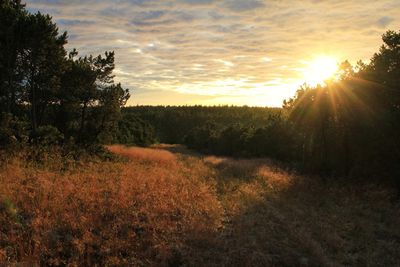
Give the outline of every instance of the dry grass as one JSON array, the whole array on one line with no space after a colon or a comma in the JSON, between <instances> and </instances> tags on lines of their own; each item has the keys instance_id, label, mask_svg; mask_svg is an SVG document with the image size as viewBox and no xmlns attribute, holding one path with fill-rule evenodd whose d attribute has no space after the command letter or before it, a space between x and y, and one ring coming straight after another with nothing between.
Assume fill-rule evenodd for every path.
<instances>
[{"instance_id":1,"label":"dry grass","mask_svg":"<svg viewBox=\"0 0 400 267\"><path fill-rule=\"evenodd\" d=\"M255 160L206 157L204 162L213 166L218 173L220 198L228 216L228 220L220 237L220 250L225 253L213 255L212 265L257 266L400 266L400 203L391 201L394 193L389 189L369 184L357 185L334 181L324 183L317 177L306 177L289 173L278 168L267 159L259 159Z\"/></svg>"},{"instance_id":2,"label":"dry grass","mask_svg":"<svg viewBox=\"0 0 400 267\"><path fill-rule=\"evenodd\" d=\"M332 182L324 185L319 180L288 173L278 168L267 159L247 160L212 157L199 157L180 148L162 146L155 149L131 148L111 146L107 149L130 159L122 162L83 162L58 169L61 164L50 163L51 168L33 166L20 157L4 163L0 170L0 263L17 263L51 265L165 266L359 266L400 266L400 205L390 200L391 191L374 185L354 185ZM184 153L174 154L165 150Z\"/></svg>"},{"instance_id":3,"label":"dry grass","mask_svg":"<svg viewBox=\"0 0 400 267\"><path fill-rule=\"evenodd\" d=\"M149 162L149 155L158 153L143 149L135 149L132 154L127 150L120 150L123 155L133 155L134 160L124 163L116 163L110 162L94 163L87 162L84 167L72 169L65 172L33 169L14 162L2 168L0 172L0 262L35 262L44 265L79 265L91 266L95 264L115 266L126 265L164 265L181 262L186 253L191 253L186 244L187 240L207 240L220 225L221 206L211 185L207 183L196 173L196 169L191 170L176 162L171 165L174 157L166 152L159 155L154 163Z\"/></svg>"},{"instance_id":4,"label":"dry grass","mask_svg":"<svg viewBox=\"0 0 400 267\"><path fill-rule=\"evenodd\" d=\"M176 156L170 152L160 149L143 148L137 147L127 147L120 145L111 145L106 147L108 150L114 153L133 160L165 164L176 164Z\"/></svg>"}]
</instances>

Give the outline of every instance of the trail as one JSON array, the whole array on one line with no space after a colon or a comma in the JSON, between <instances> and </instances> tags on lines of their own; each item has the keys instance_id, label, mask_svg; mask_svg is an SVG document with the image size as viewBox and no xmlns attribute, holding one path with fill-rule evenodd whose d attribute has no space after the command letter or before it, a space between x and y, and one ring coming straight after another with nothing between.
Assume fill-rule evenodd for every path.
<instances>
[{"instance_id":1,"label":"trail","mask_svg":"<svg viewBox=\"0 0 400 267\"><path fill-rule=\"evenodd\" d=\"M400 231L397 226L400 222L400 207L392 204L388 199L388 193L381 188L368 185L364 187L338 183L333 181L326 184L321 183L319 179L289 173L273 162L267 159L237 159L204 155L190 150L180 145L158 145L152 149L167 151L175 155L178 161L189 169L193 166L200 167L205 179L215 186L218 198L223 208L222 225L215 234L213 240L208 240L206 244L190 243L191 248L202 261L197 263L201 265L214 266L368 266L400 266Z\"/></svg>"},{"instance_id":2,"label":"trail","mask_svg":"<svg viewBox=\"0 0 400 267\"><path fill-rule=\"evenodd\" d=\"M400 208L390 203L382 188L367 185L363 188L334 182L324 185L317 179L298 175L285 171L268 159L237 159L202 155L189 150L182 146L166 146L164 149L177 154L184 160L188 157L195 157L209 167L217 182L218 193L225 212L223 229L218 237L218 251L210 261L216 265L267 266L352 266L356 265L369 266L400 266L400 232L396 226L400 221L390 210L400 216ZM392 238L382 233L392 233Z\"/></svg>"}]
</instances>

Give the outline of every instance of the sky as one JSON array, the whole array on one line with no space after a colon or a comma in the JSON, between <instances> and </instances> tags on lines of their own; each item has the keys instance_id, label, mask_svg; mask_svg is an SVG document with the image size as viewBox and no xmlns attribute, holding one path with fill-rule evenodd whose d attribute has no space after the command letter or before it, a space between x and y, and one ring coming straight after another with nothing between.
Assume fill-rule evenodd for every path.
<instances>
[{"instance_id":1,"label":"sky","mask_svg":"<svg viewBox=\"0 0 400 267\"><path fill-rule=\"evenodd\" d=\"M359 60L368 61L382 43L381 36L387 29L400 30L400 0L212 0L84 0L26 0L28 11L49 13L62 31L67 31L69 36L68 51L75 47L82 56L90 54L97 55L109 51L116 51L115 81L130 89L132 95L127 105L237 105L260 106L281 106L283 100L293 96L300 85L306 82L305 71L314 60L326 55L340 62L348 59L353 64Z\"/></svg>"}]
</instances>

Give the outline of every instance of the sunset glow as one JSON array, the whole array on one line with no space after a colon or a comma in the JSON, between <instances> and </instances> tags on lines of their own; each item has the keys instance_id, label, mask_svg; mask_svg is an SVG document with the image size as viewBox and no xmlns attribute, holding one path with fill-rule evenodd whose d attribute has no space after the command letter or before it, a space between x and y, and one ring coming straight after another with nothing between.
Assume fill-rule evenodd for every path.
<instances>
[{"instance_id":1,"label":"sunset glow","mask_svg":"<svg viewBox=\"0 0 400 267\"><path fill-rule=\"evenodd\" d=\"M281 106L283 100L293 96L297 88L305 82L314 85L330 77L335 70L335 64L347 60L354 65L359 60L367 61L381 43L380 36L386 29L400 29L400 1L391 0L373 1L318 1L214 0L127 0L116 1L96 0L78 1L54 0L33 0L27 2L27 8L32 12L50 13L62 32L67 29L69 37L67 49L77 48L81 55L97 54L103 51L115 51L116 57L115 81L120 82L132 92L127 105L234 105Z\"/></svg>"},{"instance_id":2,"label":"sunset glow","mask_svg":"<svg viewBox=\"0 0 400 267\"><path fill-rule=\"evenodd\" d=\"M312 61L308 63L306 68L304 72L304 77L305 81L308 85L315 86L319 84L323 85L327 80L334 79L334 76L338 69L338 64L337 60L333 57L327 56L321 56L316 58Z\"/></svg>"}]
</instances>

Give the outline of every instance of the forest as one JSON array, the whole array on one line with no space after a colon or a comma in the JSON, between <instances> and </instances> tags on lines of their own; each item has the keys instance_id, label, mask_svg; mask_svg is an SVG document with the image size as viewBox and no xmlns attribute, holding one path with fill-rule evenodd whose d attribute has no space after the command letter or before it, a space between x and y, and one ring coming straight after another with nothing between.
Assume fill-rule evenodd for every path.
<instances>
[{"instance_id":1,"label":"forest","mask_svg":"<svg viewBox=\"0 0 400 267\"><path fill-rule=\"evenodd\" d=\"M135 96L135 90L131 91L114 81L115 53L111 50L99 55L80 55L76 49L67 52L68 33L60 31L50 15L29 12L20 0L0 0L0 265L20 263L37 266L223 266L311 266L366 265L395 266L399 263L400 233L396 231L400 180L400 32L390 30L383 33L381 46L368 63L360 61L354 66L347 61L341 63L335 77L322 85L311 86L304 83L293 97L284 101L281 108L238 106L126 106L128 99ZM344 219L334 219L335 213L350 217L349 228ZM229 257L206 248L214 246L229 253ZM275 246L262 248L262 240L269 238ZM383 238L377 246L365 247L374 238ZM355 231L359 231L360 239L346 241ZM362 221L370 215L370 224ZM270 225L261 224L270 217ZM326 192L326 199L316 197ZM317 234L324 227L331 230ZM279 234L287 237L284 242ZM369 258L369 251L376 251Z\"/></svg>"}]
</instances>

